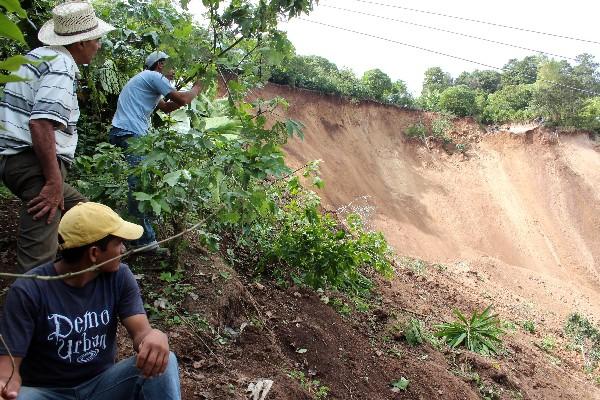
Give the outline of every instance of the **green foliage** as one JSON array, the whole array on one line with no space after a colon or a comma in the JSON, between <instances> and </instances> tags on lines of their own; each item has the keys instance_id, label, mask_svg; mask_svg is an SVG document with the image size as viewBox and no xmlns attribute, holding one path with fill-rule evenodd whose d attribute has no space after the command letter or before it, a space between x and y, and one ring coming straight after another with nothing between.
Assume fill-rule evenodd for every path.
<instances>
[{"instance_id":1,"label":"green foliage","mask_svg":"<svg viewBox=\"0 0 600 400\"><path fill-rule=\"evenodd\" d=\"M129 167L125 160L121 150L107 143L100 143L95 149L95 154L89 156L83 155L76 158L74 166L77 178L74 185L87 197L93 201L100 201L116 210L121 210L125 209L127 200L127 177L126 172Z\"/></svg>"},{"instance_id":2,"label":"green foliage","mask_svg":"<svg viewBox=\"0 0 600 400\"><path fill-rule=\"evenodd\" d=\"M409 385L410 381L406 378L403 375L401 378L391 383L392 391L396 392L401 391L406 391Z\"/></svg>"},{"instance_id":3,"label":"green foliage","mask_svg":"<svg viewBox=\"0 0 600 400\"><path fill-rule=\"evenodd\" d=\"M322 385L320 381L306 376L303 371L293 370L287 373L289 378L295 379L299 382L300 386L305 390L311 395L313 399L318 400L326 399L328 396L330 390L328 386Z\"/></svg>"},{"instance_id":4,"label":"green foliage","mask_svg":"<svg viewBox=\"0 0 600 400\"><path fill-rule=\"evenodd\" d=\"M378 69L374 69L366 71L363 75L362 80L368 91L369 96L378 101L383 101L391 91L393 86L391 80L387 74Z\"/></svg>"},{"instance_id":5,"label":"green foliage","mask_svg":"<svg viewBox=\"0 0 600 400\"><path fill-rule=\"evenodd\" d=\"M422 87L421 95L418 100L419 105L425 110L434 111L439 111L439 99L442 92L453 85L453 81L450 75L442 70L440 67L433 67L426 70Z\"/></svg>"},{"instance_id":6,"label":"green foliage","mask_svg":"<svg viewBox=\"0 0 600 400\"><path fill-rule=\"evenodd\" d=\"M425 139L427 135L427 129L425 125L422 121L420 121L416 123L408 126L404 133L408 138L425 140Z\"/></svg>"},{"instance_id":7,"label":"green foliage","mask_svg":"<svg viewBox=\"0 0 600 400\"><path fill-rule=\"evenodd\" d=\"M467 86L463 85L459 85L457 86L453 86L446 89L440 94L438 101L438 106L441 111L450 113L460 117L462 117L475 114L476 110L476 92Z\"/></svg>"},{"instance_id":8,"label":"green foliage","mask_svg":"<svg viewBox=\"0 0 600 400\"><path fill-rule=\"evenodd\" d=\"M501 327L499 318L495 315L491 314L491 304L482 313L474 312L469 319L458 310L454 309L454 314L458 319L451 323L445 323L437 326L435 336L443 339L450 347L455 348L461 345L465 346L468 350L485 355L489 355L498 354L499 350L498 346L502 343L500 337L504 332Z\"/></svg>"},{"instance_id":9,"label":"green foliage","mask_svg":"<svg viewBox=\"0 0 600 400\"><path fill-rule=\"evenodd\" d=\"M521 323L522 328L527 332L531 333L532 334L536 332L536 327L534 322L530 320L526 320Z\"/></svg>"},{"instance_id":10,"label":"green foliage","mask_svg":"<svg viewBox=\"0 0 600 400\"><path fill-rule=\"evenodd\" d=\"M538 345L538 347L548 353L552 352L555 349L556 345L556 340L553 336L549 335L545 335L542 339Z\"/></svg>"},{"instance_id":11,"label":"green foliage","mask_svg":"<svg viewBox=\"0 0 600 400\"><path fill-rule=\"evenodd\" d=\"M369 266L378 272L389 276L393 271L390 262L392 252L381 233L365 231L359 216L350 214L345 221L338 221L330 215L323 215L318 212L320 201L316 195L308 193L300 194L292 198L283 208L284 212L277 215L273 230L256 229L258 244L263 253L259 262L259 272L265 272L290 274L296 280L316 288L323 287L359 292L370 289L372 283L361 273L361 268ZM269 266L281 265L282 271L268 271Z\"/></svg>"},{"instance_id":12,"label":"green foliage","mask_svg":"<svg viewBox=\"0 0 600 400\"><path fill-rule=\"evenodd\" d=\"M588 99L584 102L582 107L578 114L579 124L581 128L590 130L596 132L597 134L600 133L600 96Z\"/></svg>"},{"instance_id":13,"label":"green foliage","mask_svg":"<svg viewBox=\"0 0 600 400\"><path fill-rule=\"evenodd\" d=\"M403 107L409 107L413 105L413 100L403 81L391 82L390 78L380 70L376 69L365 72L362 79L358 79L350 69L338 69L336 65L323 57L291 55L284 58L282 64L272 66L270 80L273 82L313 90L327 94L334 94L354 100L374 100Z\"/></svg>"},{"instance_id":14,"label":"green foliage","mask_svg":"<svg viewBox=\"0 0 600 400\"><path fill-rule=\"evenodd\" d=\"M484 120L488 122L503 123L513 121L523 121L531 118L532 116L530 109L534 89L532 85L521 84L519 85L508 85L496 92L489 95L487 99L487 104L484 110Z\"/></svg>"},{"instance_id":15,"label":"green foliage","mask_svg":"<svg viewBox=\"0 0 600 400\"><path fill-rule=\"evenodd\" d=\"M573 75L573 68L565 61L547 61L539 64L538 75L532 99L532 108L536 114L555 124L563 126L575 126L577 123L577 116L584 102L586 95L583 93L569 88L582 88L580 83Z\"/></svg>"},{"instance_id":16,"label":"green foliage","mask_svg":"<svg viewBox=\"0 0 600 400\"><path fill-rule=\"evenodd\" d=\"M10 52L20 45L25 44L25 38L21 30L15 21L27 18L27 12L21 6L18 0L0 0L0 37L4 37L11 40L2 46L2 58L7 57L9 58L0 61L0 70L8 71L9 74L0 73L0 85L10 82L16 82L24 80L14 73L23 65L32 62L27 57L16 55L9 57L5 51L4 46L8 46Z\"/></svg>"},{"instance_id":17,"label":"green foliage","mask_svg":"<svg viewBox=\"0 0 600 400\"><path fill-rule=\"evenodd\" d=\"M422 344L425 341L424 328L421 321L419 319L411 318L409 322L406 325L404 329L404 336L406 340L410 345L415 346Z\"/></svg>"},{"instance_id":18,"label":"green foliage","mask_svg":"<svg viewBox=\"0 0 600 400\"><path fill-rule=\"evenodd\" d=\"M450 143L451 141L450 137L447 135L454 129L454 125L452 121L453 115L449 114L441 114L432 120L432 124L431 128L433 137L440 140L444 143Z\"/></svg>"},{"instance_id":19,"label":"green foliage","mask_svg":"<svg viewBox=\"0 0 600 400\"><path fill-rule=\"evenodd\" d=\"M503 71L501 79L502 83L502 86L514 85L531 84L536 82L539 64L545 59L539 56L528 56L520 60L516 59L512 59L503 67Z\"/></svg>"},{"instance_id":20,"label":"green foliage","mask_svg":"<svg viewBox=\"0 0 600 400\"><path fill-rule=\"evenodd\" d=\"M472 72L463 72L456 78L455 83L457 85L464 85L475 91L481 91L487 94L496 92L500 88L502 75L499 72L491 70L476 70Z\"/></svg>"},{"instance_id":21,"label":"green foliage","mask_svg":"<svg viewBox=\"0 0 600 400\"><path fill-rule=\"evenodd\" d=\"M415 102L406 85L404 81L400 80L396 80L392 85L392 87L388 95L387 101L388 103L397 105L404 108L415 108Z\"/></svg>"},{"instance_id":22,"label":"green foliage","mask_svg":"<svg viewBox=\"0 0 600 400\"><path fill-rule=\"evenodd\" d=\"M581 353L583 357L586 370L594 370L600 362L600 329L585 317L577 313L573 313L568 318L564 328L566 335L570 338L572 342Z\"/></svg>"}]
</instances>

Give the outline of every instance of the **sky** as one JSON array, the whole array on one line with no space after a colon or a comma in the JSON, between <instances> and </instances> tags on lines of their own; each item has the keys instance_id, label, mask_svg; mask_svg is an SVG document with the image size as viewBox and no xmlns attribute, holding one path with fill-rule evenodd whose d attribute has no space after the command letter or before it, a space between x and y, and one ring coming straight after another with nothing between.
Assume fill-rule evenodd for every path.
<instances>
[{"instance_id":1,"label":"sky","mask_svg":"<svg viewBox=\"0 0 600 400\"><path fill-rule=\"evenodd\" d=\"M328 7L332 6L467 34L570 57L586 52L593 54L600 62L600 44L581 42L502 28L351 0L322 0L306 20L317 21L457 56L501 68L510 58L521 58L534 52L473 39ZM488 68L481 66L397 44L299 20L279 24L294 45L298 54L323 56L341 67L349 67L360 77L365 70L378 68L388 74L393 80L400 79L406 82L413 94L419 94L425 70L437 65L455 77L463 71ZM532 0L475 1L471 0L441 1L429 0L372 0L375 2L481 20L560 35L599 41L598 18L600 14L600 2L577 0L555 2Z\"/></svg>"},{"instance_id":2,"label":"sky","mask_svg":"<svg viewBox=\"0 0 600 400\"><path fill-rule=\"evenodd\" d=\"M349 67L360 77L368 69L379 68L394 80L400 79L406 82L410 91L417 96L420 92L424 73L428 67L438 66L456 78L462 71L490 68L394 43L308 22L316 21L449 54L500 68L511 58L522 58L535 52L501 45L356 13L340 10L342 8L462 33L573 58L577 55L586 52L594 55L600 62L600 44L582 42L509 29L373 4L378 3L435 12L561 35L599 41L598 18L600 11L600 2L591 0L573 0L557 2L530 0L477 1L473 0L438 1L432 0L367 0L371 4L355 0L321 0L310 15L280 23L280 29L286 31L298 54L323 56L341 67Z\"/></svg>"}]
</instances>

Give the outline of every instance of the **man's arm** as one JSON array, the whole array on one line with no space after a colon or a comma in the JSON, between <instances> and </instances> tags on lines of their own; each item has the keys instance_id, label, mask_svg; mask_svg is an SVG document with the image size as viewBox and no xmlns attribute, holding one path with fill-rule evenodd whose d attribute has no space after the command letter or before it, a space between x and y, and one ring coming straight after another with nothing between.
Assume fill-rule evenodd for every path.
<instances>
[{"instance_id":1,"label":"man's arm","mask_svg":"<svg viewBox=\"0 0 600 400\"><path fill-rule=\"evenodd\" d=\"M133 341L134 350L138 352L137 358L136 367L140 369L145 377L152 377L160 374L164 372L167 366L169 358L169 346L166 334L161 331L151 327L145 314L138 314L123 319L122 322Z\"/></svg>"},{"instance_id":2,"label":"man's arm","mask_svg":"<svg viewBox=\"0 0 600 400\"><path fill-rule=\"evenodd\" d=\"M191 103L195 97L197 97L201 89L201 85L198 80L189 91L173 91L168 94L169 100L177 105L176 109ZM169 104L168 102L165 104Z\"/></svg>"},{"instance_id":3,"label":"man's arm","mask_svg":"<svg viewBox=\"0 0 600 400\"><path fill-rule=\"evenodd\" d=\"M58 207L64 211L63 182L56 154L56 150L54 126L54 122L46 119L32 119L29 123L32 141L33 149L41 165L43 174L45 178L45 183L39 194L28 203L28 213L34 214L33 218L37 220L48 214L47 224L53 220Z\"/></svg>"},{"instance_id":4,"label":"man's arm","mask_svg":"<svg viewBox=\"0 0 600 400\"><path fill-rule=\"evenodd\" d=\"M0 398L8 400L13 400L17 398L21 385L21 379L19 371L22 359L21 357L14 357L15 365L15 369L13 374L13 368L11 360L8 355L0 355ZM11 376L12 372L12 377L9 383L8 380ZM6 382L8 383L5 389Z\"/></svg>"},{"instance_id":5,"label":"man's arm","mask_svg":"<svg viewBox=\"0 0 600 400\"><path fill-rule=\"evenodd\" d=\"M156 107L162 111L167 114L181 107L179 104L173 101L169 101L167 102L163 100L160 100L158 106Z\"/></svg>"}]
</instances>

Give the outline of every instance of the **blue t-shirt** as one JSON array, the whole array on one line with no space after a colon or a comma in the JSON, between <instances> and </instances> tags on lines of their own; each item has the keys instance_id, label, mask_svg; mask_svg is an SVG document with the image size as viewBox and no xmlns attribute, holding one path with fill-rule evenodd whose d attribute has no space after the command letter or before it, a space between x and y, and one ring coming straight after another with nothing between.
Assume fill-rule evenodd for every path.
<instances>
[{"instance_id":1,"label":"blue t-shirt","mask_svg":"<svg viewBox=\"0 0 600 400\"><path fill-rule=\"evenodd\" d=\"M19 279L11 286L6 299L3 316L0 322L0 330L13 356L23 357L20 370L23 385L35 387L74 387L96 376L113 365L116 357L116 333L118 321L131 316L145 313L138 285L130 269L122 263L118 271L111 273L103 273L83 287L79 288L69 286L63 280L46 281L31 279ZM28 274L58 275L52 262L30 270ZM8 354L0 343L0 354Z\"/></svg>"},{"instance_id":2,"label":"blue t-shirt","mask_svg":"<svg viewBox=\"0 0 600 400\"><path fill-rule=\"evenodd\" d=\"M160 99L175 90L167 78L159 72L153 71L145 70L130 79L121 92L118 99L117 109L112 121L112 126L131 133L137 136L145 134L148 129L150 116L159 103Z\"/></svg>"}]
</instances>

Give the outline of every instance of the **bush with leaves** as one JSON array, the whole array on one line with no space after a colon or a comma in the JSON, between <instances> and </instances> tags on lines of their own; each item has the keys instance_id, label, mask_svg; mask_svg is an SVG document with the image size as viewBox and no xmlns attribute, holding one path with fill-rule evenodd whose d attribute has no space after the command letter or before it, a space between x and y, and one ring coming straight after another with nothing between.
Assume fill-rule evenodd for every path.
<instances>
[{"instance_id":1,"label":"bush with leaves","mask_svg":"<svg viewBox=\"0 0 600 400\"><path fill-rule=\"evenodd\" d=\"M505 332L501 327L501 322L496 315L491 314L491 304L481 313L474 311L470 318L462 314L459 310L455 309L453 313L458 318L454 322L437 325L435 335L445 341L450 347L455 348L461 345L474 352L485 355L499 354L499 347L502 342L500 336Z\"/></svg>"},{"instance_id":2,"label":"bush with leaves","mask_svg":"<svg viewBox=\"0 0 600 400\"><path fill-rule=\"evenodd\" d=\"M522 121L530 119L533 115L530 109L534 89L532 85L523 85L513 85L505 86L500 90L492 94L487 97L487 103L484 109L483 116L484 122L503 123L513 121Z\"/></svg>"},{"instance_id":3,"label":"bush with leaves","mask_svg":"<svg viewBox=\"0 0 600 400\"><path fill-rule=\"evenodd\" d=\"M370 268L388 277L394 271L390 261L394 254L381 233L367 231L358 215L350 214L344 219L339 219L333 214L320 214L320 198L313 192L302 189L297 178L291 178L283 188L275 189L271 195L278 199L279 206L272 221L263 221L254 225L250 233L246 247L254 251L258 266L256 272L285 279L291 278L296 283L309 285L314 288L328 288L359 293L367 291L372 287L372 283L364 274L363 268ZM320 180L315 181L320 185Z\"/></svg>"},{"instance_id":4,"label":"bush with leaves","mask_svg":"<svg viewBox=\"0 0 600 400\"><path fill-rule=\"evenodd\" d=\"M460 117L462 117L476 114L476 92L467 86L463 85L456 86L453 86L446 89L440 94L438 101L438 106L441 111L450 113Z\"/></svg>"}]
</instances>

